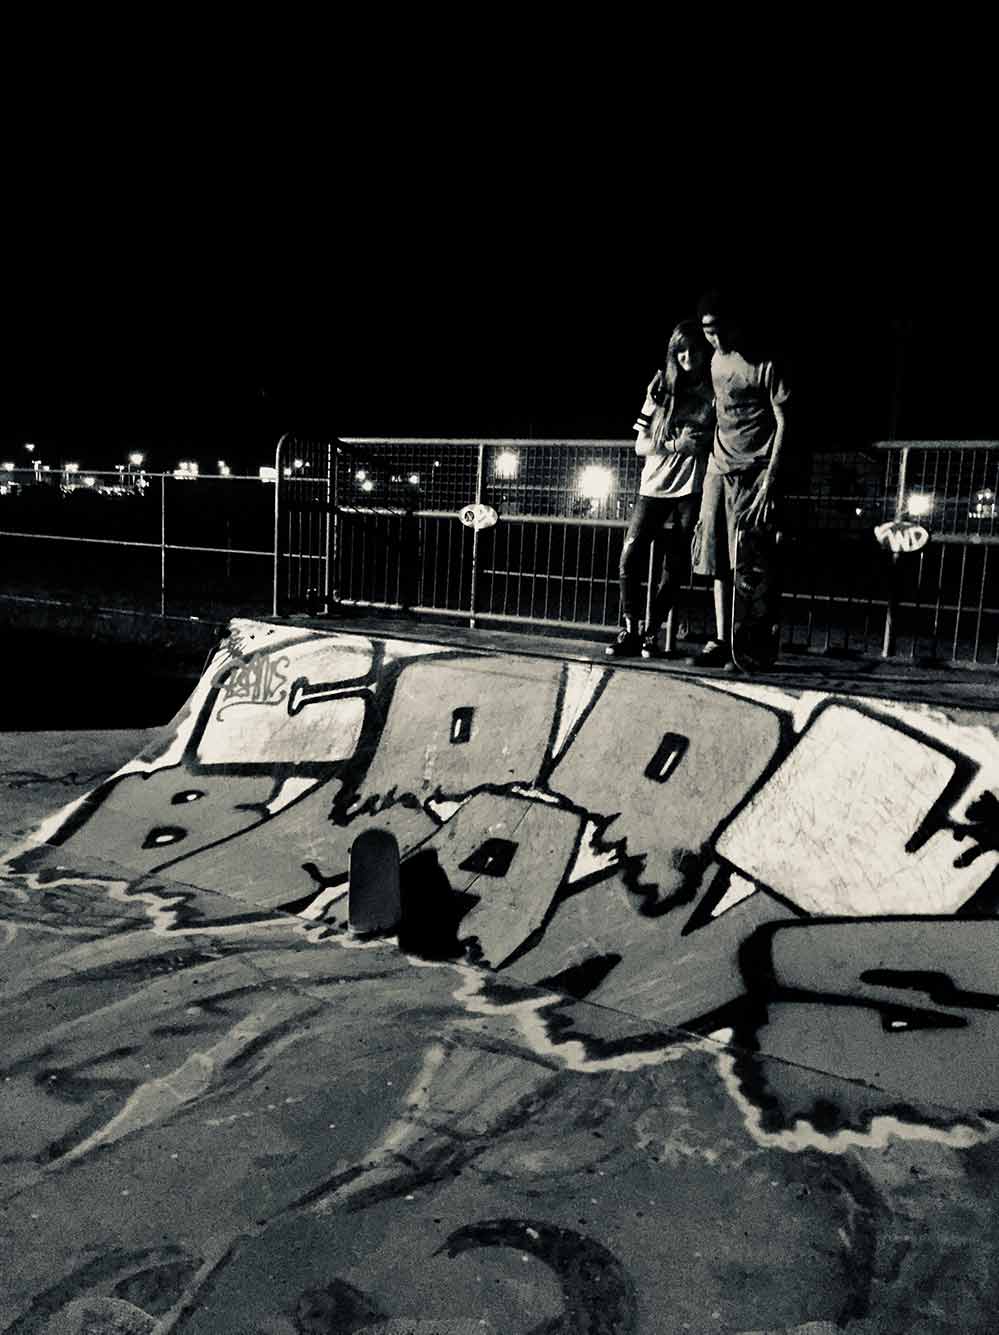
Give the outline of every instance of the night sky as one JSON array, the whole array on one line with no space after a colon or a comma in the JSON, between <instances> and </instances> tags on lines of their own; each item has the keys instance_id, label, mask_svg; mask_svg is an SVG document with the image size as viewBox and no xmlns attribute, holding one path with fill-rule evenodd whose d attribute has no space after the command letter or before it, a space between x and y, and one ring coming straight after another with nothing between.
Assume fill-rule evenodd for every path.
<instances>
[{"instance_id":1,"label":"night sky","mask_svg":"<svg viewBox=\"0 0 999 1335\"><path fill-rule=\"evenodd\" d=\"M793 360L801 447L854 449L889 434L898 340L906 348L898 436L999 438L992 358L995 297L990 178L966 137L961 158L891 105L870 125L826 123L797 142L788 131L777 145L733 127L695 126L700 141L665 151L667 140L632 141L595 94L585 109L553 99L541 114L511 115L502 99L472 115L451 96L394 105L391 119L367 119L354 82L327 105L321 95L274 127L265 106L175 126L165 114L127 135L118 110L106 112L115 139L62 125L56 156L29 153L7 177L13 227L2 284L0 452L22 463L28 439L47 462L111 468L130 449L145 449L150 468L172 468L182 456L256 472L283 431L328 435L626 435L672 326L710 284L741 281Z\"/></svg>"}]
</instances>

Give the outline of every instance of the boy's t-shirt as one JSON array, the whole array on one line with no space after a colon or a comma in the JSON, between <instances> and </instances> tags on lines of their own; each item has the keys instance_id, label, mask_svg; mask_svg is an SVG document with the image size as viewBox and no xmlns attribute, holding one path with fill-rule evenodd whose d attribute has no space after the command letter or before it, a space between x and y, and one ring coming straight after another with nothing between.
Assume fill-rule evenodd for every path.
<instances>
[{"instance_id":1,"label":"boy's t-shirt","mask_svg":"<svg viewBox=\"0 0 999 1335\"><path fill-rule=\"evenodd\" d=\"M713 453L714 466L720 473L736 473L767 462L777 427L772 405L786 403L790 397L790 386L786 373L779 371L771 360L751 362L740 353L714 351L711 362L711 377L714 390L717 420Z\"/></svg>"}]
</instances>

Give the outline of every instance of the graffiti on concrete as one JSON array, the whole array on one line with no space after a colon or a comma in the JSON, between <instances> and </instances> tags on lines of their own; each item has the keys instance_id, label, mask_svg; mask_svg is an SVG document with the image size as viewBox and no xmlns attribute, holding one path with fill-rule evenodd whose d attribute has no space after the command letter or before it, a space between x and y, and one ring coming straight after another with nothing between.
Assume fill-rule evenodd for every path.
<instances>
[{"instance_id":1,"label":"graffiti on concrete","mask_svg":"<svg viewBox=\"0 0 999 1335\"><path fill-rule=\"evenodd\" d=\"M489 965L518 1006L517 987L543 987L642 1017L649 1036L616 1040L558 1027L556 1008L530 995L534 1033L547 1026L547 1042L576 1044L594 1064L663 1048L666 1026L737 1043L742 1054L732 1068L732 1090L751 1105L758 1132L778 1135L802 1122L830 1142L844 1130L867 1136L879 1118L915 1122L915 1101L960 1107L930 1119L939 1129L999 1110L993 1067L975 1058L993 1047L999 992L994 959L999 868L999 745L991 729L896 706L617 670L601 665L531 659L242 623L216 657L175 732L50 824L43 837L68 853L99 850L130 870L133 893L165 876L234 894L258 912L281 910L304 917L317 939L335 940L346 931L349 850L360 833L379 828L395 838L403 858L404 922L441 921L469 962ZM867 1089L855 1105L830 1107L822 1076L832 1053L836 1069ZM771 1063L765 1082L757 1053L784 1058L778 1088ZM14 869L31 872L30 849Z\"/></svg>"}]
</instances>

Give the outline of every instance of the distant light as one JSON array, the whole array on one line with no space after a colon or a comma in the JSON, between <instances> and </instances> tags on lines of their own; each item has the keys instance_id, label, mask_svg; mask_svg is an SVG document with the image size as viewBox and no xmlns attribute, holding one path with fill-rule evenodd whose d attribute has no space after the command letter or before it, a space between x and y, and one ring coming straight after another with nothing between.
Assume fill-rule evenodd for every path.
<instances>
[{"instance_id":1,"label":"distant light","mask_svg":"<svg viewBox=\"0 0 999 1335\"><path fill-rule=\"evenodd\" d=\"M219 476L228 477L231 475L231 469L224 461L220 460L218 463Z\"/></svg>"},{"instance_id":2,"label":"distant light","mask_svg":"<svg viewBox=\"0 0 999 1335\"><path fill-rule=\"evenodd\" d=\"M858 517L862 515L862 507L856 507L855 512L855 513Z\"/></svg>"},{"instance_id":3,"label":"distant light","mask_svg":"<svg viewBox=\"0 0 999 1335\"><path fill-rule=\"evenodd\" d=\"M25 443L24 447L26 451L30 453L34 452L36 446L32 443Z\"/></svg>"},{"instance_id":4,"label":"distant light","mask_svg":"<svg viewBox=\"0 0 999 1335\"><path fill-rule=\"evenodd\" d=\"M51 472L51 467L47 465L41 465L41 471L46 472Z\"/></svg>"},{"instance_id":5,"label":"distant light","mask_svg":"<svg viewBox=\"0 0 999 1335\"><path fill-rule=\"evenodd\" d=\"M505 479L511 479L517 476L519 471L519 455L514 451L506 450L497 456L494 463L494 472L497 477Z\"/></svg>"},{"instance_id":6,"label":"distant light","mask_svg":"<svg viewBox=\"0 0 999 1335\"><path fill-rule=\"evenodd\" d=\"M604 501L609 497L614 485L614 476L610 469L600 465L588 465L582 469L579 477L578 488L582 495L593 501Z\"/></svg>"},{"instance_id":7,"label":"distant light","mask_svg":"<svg viewBox=\"0 0 999 1335\"><path fill-rule=\"evenodd\" d=\"M441 462L439 459L435 459L433 465L436 469L437 468L441 466Z\"/></svg>"},{"instance_id":8,"label":"distant light","mask_svg":"<svg viewBox=\"0 0 999 1335\"><path fill-rule=\"evenodd\" d=\"M369 479L362 482L362 490L366 492L371 492L374 488L374 483Z\"/></svg>"},{"instance_id":9,"label":"distant light","mask_svg":"<svg viewBox=\"0 0 999 1335\"><path fill-rule=\"evenodd\" d=\"M283 470L283 477L291 477L292 473L292 468L286 466Z\"/></svg>"},{"instance_id":10,"label":"distant light","mask_svg":"<svg viewBox=\"0 0 999 1335\"><path fill-rule=\"evenodd\" d=\"M415 473L411 473L408 478L408 482L412 485L419 485L420 479L419 474Z\"/></svg>"},{"instance_id":11,"label":"distant light","mask_svg":"<svg viewBox=\"0 0 999 1335\"><path fill-rule=\"evenodd\" d=\"M367 478L367 474L365 470L360 469L355 472L355 479L360 482L364 482Z\"/></svg>"},{"instance_id":12,"label":"distant light","mask_svg":"<svg viewBox=\"0 0 999 1335\"><path fill-rule=\"evenodd\" d=\"M293 462L293 468L296 470L301 470L304 466L304 461L300 458L296 458Z\"/></svg>"},{"instance_id":13,"label":"distant light","mask_svg":"<svg viewBox=\"0 0 999 1335\"><path fill-rule=\"evenodd\" d=\"M96 477L88 475L82 479L85 486L90 487L96 486Z\"/></svg>"},{"instance_id":14,"label":"distant light","mask_svg":"<svg viewBox=\"0 0 999 1335\"><path fill-rule=\"evenodd\" d=\"M4 471L14 471L16 466L14 462L4 462L0 467Z\"/></svg>"},{"instance_id":15,"label":"distant light","mask_svg":"<svg viewBox=\"0 0 999 1335\"><path fill-rule=\"evenodd\" d=\"M64 464L64 468L67 473L76 474L79 470L79 464L76 462L68 462Z\"/></svg>"},{"instance_id":16,"label":"distant light","mask_svg":"<svg viewBox=\"0 0 999 1335\"><path fill-rule=\"evenodd\" d=\"M268 466L261 466L259 469L259 479L264 482L276 482L278 475L276 467Z\"/></svg>"},{"instance_id":17,"label":"distant light","mask_svg":"<svg viewBox=\"0 0 999 1335\"><path fill-rule=\"evenodd\" d=\"M136 466L140 466L144 461L145 455L140 452L134 452L129 454L128 458L131 465Z\"/></svg>"},{"instance_id":18,"label":"distant light","mask_svg":"<svg viewBox=\"0 0 999 1335\"><path fill-rule=\"evenodd\" d=\"M932 493L914 492L909 494L908 503L908 514L915 516L925 516L933 510L935 502L935 497Z\"/></svg>"}]
</instances>

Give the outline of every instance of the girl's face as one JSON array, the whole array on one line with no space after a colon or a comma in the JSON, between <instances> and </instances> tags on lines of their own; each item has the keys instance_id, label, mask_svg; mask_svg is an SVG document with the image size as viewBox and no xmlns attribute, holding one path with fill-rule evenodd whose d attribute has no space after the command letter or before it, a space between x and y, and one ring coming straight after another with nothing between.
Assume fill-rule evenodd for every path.
<instances>
[{"instance_id":1,"label":"girl's face","mask_svg":"<svg viewBox=\"0 0 999 1335\"><path fill-rule=\"evenodd\" d=\"M687 374L698 369L703 365L704 355L702 348L692 344L684 343L677 350L677 362L680 368Z\"/></svg>"}]
</instances>

